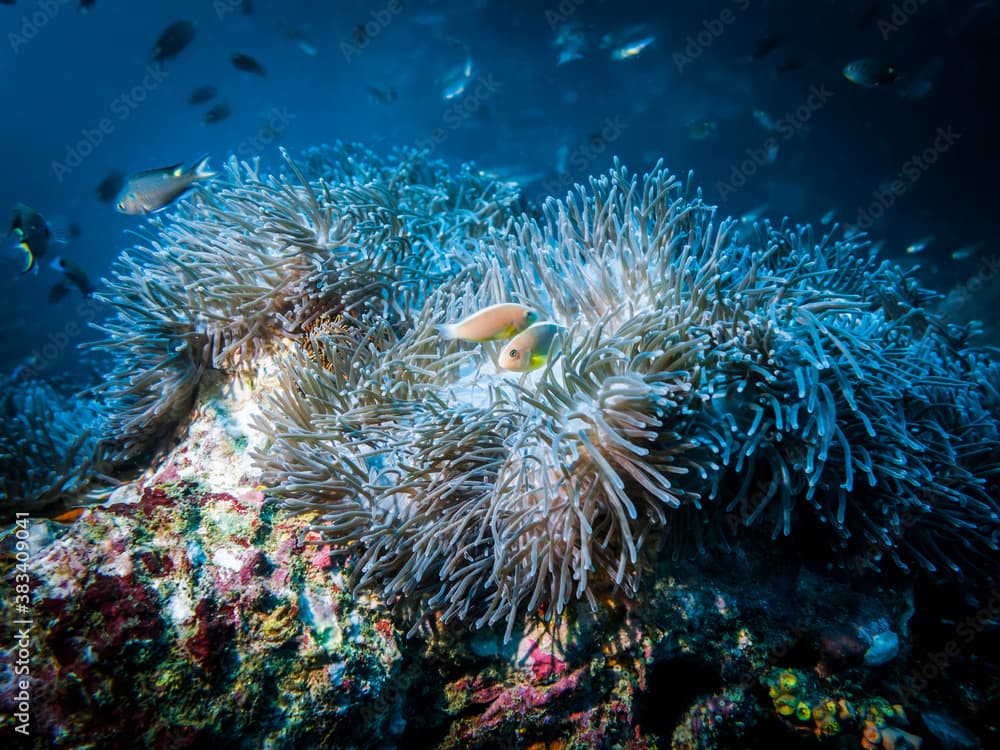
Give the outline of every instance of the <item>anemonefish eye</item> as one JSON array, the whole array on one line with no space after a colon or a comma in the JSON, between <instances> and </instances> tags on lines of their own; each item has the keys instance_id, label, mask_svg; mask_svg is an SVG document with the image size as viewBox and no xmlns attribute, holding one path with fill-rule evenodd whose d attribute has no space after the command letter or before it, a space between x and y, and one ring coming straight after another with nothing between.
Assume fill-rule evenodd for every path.
<instances>
[{"instance_id":1,"label":"anemonefish eye","mask_svg":"<svg viewBox=\"0 0 1000 750\"><path fill-rule=\"evenodd\" d=\"M520 356L518 350L516 349L511 349L508 354L510 358L515 359L516 359Z\"/></svg>"}]
</instances>

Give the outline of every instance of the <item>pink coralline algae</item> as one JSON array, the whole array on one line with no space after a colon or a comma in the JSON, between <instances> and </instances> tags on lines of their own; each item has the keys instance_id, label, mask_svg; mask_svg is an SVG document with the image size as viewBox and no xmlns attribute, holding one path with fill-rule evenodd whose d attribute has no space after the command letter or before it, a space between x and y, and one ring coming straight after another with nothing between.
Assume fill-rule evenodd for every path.
<instances>
[{"instance_id":1,"label":"pink coralline algae","mask_svg":"<svg viewBox=\"0 0 1000 750\"><path fill-rule=\"evenodd\" d=\"M552 652L545 652L536 641L531 647L528 654L533 674L537 680L544 680L558 674L566 669L566 663Z\"/></svg>"},{"instance_id":2,"label":"pink coralline algae","mask_svg":"<svg viewBox=\"0 0 1000 750\"><path fill-rule=\"evenodd\" d=\"M329 573L309 565L298 540L304 524L292 521L273 524L259 493L208 493L192 482L177 481L145 487L85 513L47 545L29 565L33 579L33 734L43 746L78 746L81 741L104 748L232 746L230 737L242 734L275 747L336 746L346 738L362 746L377 736L391 736L392 705L383 705L383 691L400 664L395 631L377 625L370 607L359 608L334 585ZM329 601L325 612L302 612L299 601ZM5 596L5 620L13 619Z\"/></svg>"},{"instance_id":3,"label":"pink coralline algae","mask_svg":"<svg viewBox=\"0 0 1000 750\"><path fill-rule=\"evenodd\" d=\"M952 683L946 678L915 695L909 677L911 590L858 590L833 576L803 568L789 575L771 545L693 560L659 561L638 598L608 590L596 613L580 601L555 622L539 618L516 628L506 643L502 623L472 631L431 611L407 639L412 613L352 582L362 559L313 531L314 516L282 513L241 468L215 475L213 469L238 465L240 455L201 422L202 455L182 444L149 479L120 487L105 504L85 509L71 526L34 519L23 533L30 545L32 729L37 747L165 748L392 748L569 750L573 748L716 750L733 747L818 747L837 738L855 748L878 731L878 748L920 737L921 724L903 725L896 701L916 716L921 703L941 702ZM15 633L0 624L0 731L10 728ZM873 670L862 659L872 622L901 634L900 657ZM0 615L10 624L16 571L12 533L0 543ZM984 638L969 646L969 666L986 643Z\"/></svg>"},{"instance_id":4,"label":"pink coralline algae","mask_svg":"<svg viewBox=\"0 0 1000 750\"><path fill-rule=\"evenodd\" d=\"M373 597L348 591L348 571L330 546L311 542L308 518L278 515L256 490L211 491L167 471L170 482L130 488L102 507L90 508L69 528L37 521L41 541L30 567L33 583L33 728L41 746L121 748L306 747L570 750L576 748L708 750L794 741L816 747L836 736L858 745L878 728L882 739L918 737L916 727L903 728L899 711L871 692L877 684L889 694L907 667L903 659L870 673L853 643L843 610L864 614L863 622L881 621L905 606L905 595L888 601L852 591L817 575L800 574L794 592L766 561L743 558L667 565L641 600L611 604L605 617L595 617L581 606L560 623L539 623L508 645L499 631L447 628L432 616L419 637L401 639L401 618ZM896 712L884 731L876 725L891 707ZM13 620L8 596L1 605L7 622ZM810 664L807 670L789 668L791 662Z\"/></svg>"}]
</instances>

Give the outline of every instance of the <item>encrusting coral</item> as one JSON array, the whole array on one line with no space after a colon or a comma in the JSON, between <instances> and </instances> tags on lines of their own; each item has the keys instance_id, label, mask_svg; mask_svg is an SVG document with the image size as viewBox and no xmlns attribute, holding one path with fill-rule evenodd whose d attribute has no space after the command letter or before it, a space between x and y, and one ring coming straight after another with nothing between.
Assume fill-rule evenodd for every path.
<instances>
[{"instance_id":1,"label":"encrusting coral","mask_svg":"<svg viewBox=\"0 0 1000 750\"><path fill-rule=\"evenodd\" d=\"M988 487L1000 467L1000 444L994 398L980 380L989 364L979 352L956 349L955 338L919 303L923 295L906 275L864 253L864 243L813 239L809 230L767 226L744 242L692 188L658 168L640 180L618 167L562 201L549 200L541 222L525 217L481 240L481 250L462 272L430 294L402 332L374 315L316 335L325 356L287 359L280 388L257 424L274 442L259 458L265 482L288 508L318 512L314 527L327 540L357 554L358 582L381 589L389 600L482 625L506 619L508 635L523 612L561 613L571 600L619 586L630 596L660 539L667 537L678 551L688 539L702 551L727 542L725 516L751 527L766 522L776 538L817 526L838 555L877 569L880 558L960 574L997 550L998 506ZM495 350L442 340L435 327L505 300L525 304L562 326L555 353L543 369L519 378L495 370Z\"/></svg>"}]
</instances>

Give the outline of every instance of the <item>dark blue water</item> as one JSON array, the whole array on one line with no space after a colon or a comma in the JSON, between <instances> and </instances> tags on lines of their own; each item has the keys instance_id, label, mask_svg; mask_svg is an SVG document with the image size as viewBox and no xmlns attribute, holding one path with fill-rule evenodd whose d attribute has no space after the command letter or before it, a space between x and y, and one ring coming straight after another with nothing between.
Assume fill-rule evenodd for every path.
<instances>
[{"instance_id":1,"label":"dark blue water","mask_svg":"<svg viewBox=\"0 0 1000 750\"><path fill-rule=\"evenodd\" d=\"M648 169L660 157L676 173L693 169L708 198L733 216L766 204L765 216L815 223L831 209L840 223L863 224L888 258L924 264L921 280L948 293L982 279L956 316L986 316L998 293L986 271L997 254L993 234L998 158L989 109L1000 81L994 45L1000 12L991 2L929 0L925 3L811 2L734 0L695 3L580 0L576 2L322 2L257 0L245 15L238 0L150 2L99 0L83 15L72 1L20 0L0 7L0 64L4 101L0 206L5 212L21 201L79 228L79 235L44 258L38 275L20 276L17 257L4 258L1 280L0 367L7 372L47 343L46 375L81 376L76 344L98 335L83 325L104 315L99 302L83 303L75 291L55 305L45 299L60 275L47 264L58 252L82 266L95 280L107 273L112 259L133 240L125 233L143 222L97 200L94 189L110 170L129 172L210 156L217 167L231 154L275 164L278 144L294 152L318 143L360 140L376 150L418 145L453 164L468 161L524 182L526 194L537 200L609 168L615 155L634 170ZM840 72L845 63L862 56L875 56L897 67L900 79L890 86L867 90L847 81ZM151 68L151 49L161 30L178 18L193 21L198 35L176 58ZM599 39L634 24L643 24L656 41L635 58L615 62ZM589 42L582 58L557 67L556 30L563 21L577 23ZM441 96L449 72L466 60L466 49L475 69L464 94L450 101ZM229 62L234 52L252 55L267 69L266 78L238 71ZM191 90L205 83L219 89L217 101L194 108L186 103ZM773 52L752 60L759 39L776 31L788 34ZM922 99L899 97L929 67L933 75ZM232 116L216 124L203 123L204 112L225 99ZM906 255L906 245L929 233L937 240L920 255ZM766 112L776 124L769 133L754 119L754 109ZM951 259L955 249L983 242L968 258ZM900 181L891 200L877 194L896 176ZM309 56L291 33L298 32L318 53ZM708 136L695 137L700 122Z\"/></svg>"}]
</instances>

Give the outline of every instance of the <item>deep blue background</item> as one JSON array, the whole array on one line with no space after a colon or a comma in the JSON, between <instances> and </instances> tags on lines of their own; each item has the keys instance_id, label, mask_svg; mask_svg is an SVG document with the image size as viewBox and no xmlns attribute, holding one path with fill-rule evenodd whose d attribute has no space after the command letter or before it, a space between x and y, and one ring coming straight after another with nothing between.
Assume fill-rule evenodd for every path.
<instances>
[{"instance_id":1,"label":"deep blue background","mask_svg":"<svg viewBox=\"0 0 1000 750\"><path fill-rule=\"evenodd\" d=\"M921 280L947 293L969 289L969 281L1000 254L995 242L997 151L991 112L998 88L996 50L999 10L990 2L932 0L897 4L915 10L897 30L879 30L876 19L891 20L894 3L815 1L640 2L591 0L562 3L594 40L636 22L648 23L658 40L638 58L614 62L606 50L590 48L583 59L557 67L550 11L558 13L558 3L531 2L403 0L397 13L390 2L254 1L254 14L246 15L232 2L98 0L89 13L78 14L75 2L22 0L0 8L0 73L4 102L0 207L5 213L19 201L78 225L80 237L51 251L38 275L19 276L16 257L4 258L1 277L0 370L7 372L54 335L61 354L45 360L50 373L76 374L76 343L96 335L72 324L104 314L99 305L81 307L76 292L53 306L44 297L59 277L47 264L59 252L81 265L96 279L107 273L113 258L132 241L124 231L141 223L96 200L94 189L111 168L130 172L210 155L216 168L234 151L246 156L277 110L281 143L293 152L310 145L356 139L382 152L399 145L434 145L434 155L456 164L467 160L509 176L536 177L525 190L534 199L608 168L615 153L633 170L647 169L660 157L677 173L693 169L708 199L735 216L767 203L767 216L814 223L831 208L840 222L853 223L883 182L933 142L937 129L950 127L962 135L869 230L887 258L922 263ZM166 24L185 17L197 26L197 37L179 57L164 64L165 77L132 109L122 100L147 74L153 44ZM859 56L878 56L897 65L903 79L893 87L864 90L841 77L842 66ZM814 86L831 94L793 138L766 134L751 114L761 108L777 119L803 105ZM444 74L464 60L464 43L488 88L448 103L441 96ZM717 185L771 136L781 145L776 161L756 171L739 191L721 197ZM188 107L189 92L202 84L214 84L233 109L232 117L214 126L201 122L207 106ZM955 318L972 313L990 324L1000 285L988 277L969 290ZM107 116L114 128L69 174L56 174L76 143ZM943 61L931 95L916 101L901 99L898 91L936 57ZM727 8L732 19L688 65L679 66L676 56ZM790 33L786 42L763 60L749 60L758 39L776 30ZM228 60L237 51L255 56L269 71L264 79L235 70ZM308 57L281 31L298 28L319 51ZM938 240L919 256L906 256L905 245L928 233ZM704 120L717 123L713 138L693 140L689 124ZM346 54L358 24L375 29L361 50ZM399 98L387 106L369 95L368 86L395 88ZM597 137L610 119L627 125L612 142ZM779 74L774 66L785 57L799 58L803 68ZM972 258L951 260L955 248L984 242ZM555 173L560 148L569 163L569 180ZM273 164L278 147L270 144L260 155Z\"/></svg>"}]
</instances>

